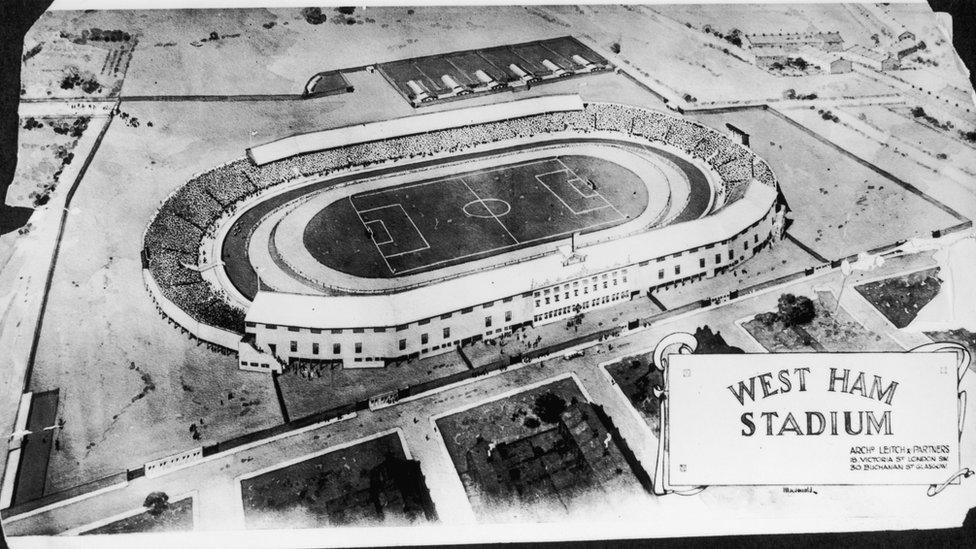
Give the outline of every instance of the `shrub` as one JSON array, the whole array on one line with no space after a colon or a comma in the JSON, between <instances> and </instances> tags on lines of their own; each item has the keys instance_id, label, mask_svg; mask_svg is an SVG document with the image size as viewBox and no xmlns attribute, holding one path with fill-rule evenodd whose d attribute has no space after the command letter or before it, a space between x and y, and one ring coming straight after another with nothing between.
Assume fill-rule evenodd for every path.
<instances>
[{"instance_id":1,"label":"shrub","mask_svg":"<svg viewBox=\"0 0 976 549\"><path fill-rule=\"evenodd\" d=\"M321 8L315 7L310 7L301 9L301 14L308 24L318 25L327 21L327 16L323 15Z\"/></svg>"},{"instance_id":2,"label":"shrub","mask_svg":"<svg viewBox=\"0 0 976 549\"><path fill-rule=\"evenodd\" d=\"M150 515L159 515L168 508L169 496L164 492L157 491L149 493L144 502L144 507L146 507Z\"/></svg>"},{"instance_id":3,"label":"shrub","mask_svg":"<svg viewBox=\"0 0 976 549\"><path fill-rule=\"evenodd\" d=\"M786 326L794 326L807 324L815 318L816 314L815 308L813 302L808 297L802 296L796 296L792 294L782 294L779 299L777 304L777 308L779 316Z\"/></svg>"},{"instance_id":4,"label":"shrub","mask_svg":"<svg viewBox=\"0 0 976 549\"><path fill-rule=\"evenodd\" d=\"M615 42L611 44L610 48L611 52L615 54L619 54L621 50L621 47L619 43Z\"/></svg>"},{"instance_id":5,"label":"shrub","mask_svg":"<svg viewBox=\"0 0 976 549\"><path fill-rule=\"evenodd\" d=\"M546 423L557 423L560 419L562 414L566 409L566 402L559 396L551 392L547 392L538 396L535 401L533 411L540 420Z\"/></svg>"}]
</instances>

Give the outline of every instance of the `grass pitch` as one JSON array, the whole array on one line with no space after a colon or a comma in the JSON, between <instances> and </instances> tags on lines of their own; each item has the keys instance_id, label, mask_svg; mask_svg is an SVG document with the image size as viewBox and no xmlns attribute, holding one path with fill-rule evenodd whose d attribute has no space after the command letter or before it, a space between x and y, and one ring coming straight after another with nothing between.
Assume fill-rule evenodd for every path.
<instances>
[{"instance_id":1,"label":"grass pitch","mask_svg":"<svg viewBox=\"0 0 976 549\"><path fill-rule=\"evenodd\" d=\"M648 204L648 192L637 175L611 162L591 157L553 157L362 193L329 205L313 217L303 233L304 245L318 261L332 268L358 276L386 278L431 270L570 236L573 232L589 232L613 227L639 215Z\"/></svg>"}]
</instances>

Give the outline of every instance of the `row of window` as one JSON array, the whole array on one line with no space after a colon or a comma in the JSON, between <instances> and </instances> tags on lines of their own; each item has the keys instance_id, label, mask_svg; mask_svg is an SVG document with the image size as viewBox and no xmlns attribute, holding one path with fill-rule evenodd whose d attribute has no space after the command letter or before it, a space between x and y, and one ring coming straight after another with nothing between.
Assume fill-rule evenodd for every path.
<instances>
[{"instance_id":1,"label":"row of window","mask_svg":"<svg viewBox=\"0 0 976 549\"><path fill-rule=\"evenodd\" d=\"M298 349L299 345L298 341L292 340L289 345L289 349L291 353L298 353ZM427 332L420 334L420 345L426 345L429 343L429 335ZM312 355L319 355L321 350L319 342L312 342ZM332 354L337 355L341 354L341 343L332 343ZM448 339L451 337L451 327L444 327L442 330L442 339ZM363 345L361 341L354 344L354 350L355 354L361 354L363 351ZM406 350L407 346L407 339L401 338L398 342L398 350ZM485 327L491 327L493 322L493 317L489 315L485 317ZM504 315L505 322L508 323L512 321L512 311L506 311Z\"/></svg>"},{"instance_id":2,"label":"row of window","mask_svg":"<svg viewBox=\"0 0 976 549\"><path fill-rule=\"evenodd\" d=\"M715 266L722 263L722 258L721 254L715 254L714 259ZM681 275L681 265L674 265L674 275ZM706 260L704 257L699 259L699 268L706 268ZM658 279L665 279L665 270L661 268L658 272ZM730 261L734 260L734 250L730 249L728 251L728 260ZM743 243L744 250L748 251L750 243L746 239ZM755 243L759 243L759 235L755 234L753 239Z\"/></svg>"},{"instance_id":3,"label":"row of window","mask_svg":"<svg viewBox=\"0 0 976 549\"><path fill-rule=\"evenodd\" d=\"M601 298L592 299L573 306L568 306L543 313L534 316L534 321L537 322L589 309L589 308L626 298L630 293L625 291L605 296Z\"/></svg>"},{"instance_id":4,"label":"row of window","mask_svg":"<svg viewBox=\"0 0 976 549\"><path fill-rule=\"evenodd\" d=\"M504 313L505 322L511 322L513 315L512 311L509 310ZM491 315L485 316L485 327L491 327L493 321ZM309 329L311 334L320 334L324 331L322 329ZM264 326L269 330L273 330L277 329L277 325L272 324L268 324ZM287 327L288 331L293 332L299 332L302 330L297 327ZM384 328L375 328L371 330L376 333L382 333L387 330ZM396 326L396 331L402 331L407 329L408 325ZM333 329L328 331L334 334L341 334L343 329ZM351 329L353 333L364 333L364 328ZM429 324L430 320L418 321L418 325L422 325ZM247 321L246 326L251 327L255 327L257 323ZM445 338L449 337L449 328L445 328ZM448 318L452 315L448 313L440 318ZM491 303L484 305L484 308L488 308ZM506 298L509 302L512 298Z\"/></svg>"}]
</instances>

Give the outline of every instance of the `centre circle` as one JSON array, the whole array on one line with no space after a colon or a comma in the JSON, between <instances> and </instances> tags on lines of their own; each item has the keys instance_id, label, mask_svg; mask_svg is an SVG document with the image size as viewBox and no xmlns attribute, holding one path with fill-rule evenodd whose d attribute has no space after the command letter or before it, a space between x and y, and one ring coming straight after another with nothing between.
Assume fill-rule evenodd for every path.
<instances>
[{"instance_id":1,"label":"centre circle","mask_svg":"<svg viewBox=\"0 0 976 549\"><path fill-rule=\"evenodd\" d=\"M508 214L511 210L511 205L505 200L494 198L488 198L474 200L464 205L463 208L464 213L470 217L481 218L500 217Z\"/></svg>"}]
</instances>

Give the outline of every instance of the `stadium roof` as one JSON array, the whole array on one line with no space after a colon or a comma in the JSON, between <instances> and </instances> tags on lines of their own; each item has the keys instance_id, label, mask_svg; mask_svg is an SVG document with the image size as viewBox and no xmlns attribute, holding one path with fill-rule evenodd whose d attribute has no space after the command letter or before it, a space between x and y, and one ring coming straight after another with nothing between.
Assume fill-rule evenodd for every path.
<instances>
[{"instance_id":1,"label":"stadium roof","mask_svg":"<svg viewBox=\"0 0 976 549\"><path fill-rule=\"evenodd\" d=\"M705 218L676 224L612 241L580 248L578 252L586 257L584 262L563 266L563 255L556 253L398 293L382 295L342 296L304 295L259 291L247 312L247 321L276 325L323 329L391 327L405 324L535 290L541 288L699 247L737 235L764 216L776 199L776 189L753 182L743 198Z\"/></svg>"},{"instance_id":2,"label":"stadium roof","mask_svg":"<svg viewBox=\"0 0 976 549\"><path fill-rule=\"evenodd\" d=\"M382 121L367 123L296 135L247 149L248 157L257 165L262 165L301 154L339 147L444 129L480 124L550 112L583 110L583 103L579 95L551 95L502 103L436 112Z\"/></svg>"}]
</instances>

